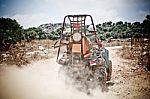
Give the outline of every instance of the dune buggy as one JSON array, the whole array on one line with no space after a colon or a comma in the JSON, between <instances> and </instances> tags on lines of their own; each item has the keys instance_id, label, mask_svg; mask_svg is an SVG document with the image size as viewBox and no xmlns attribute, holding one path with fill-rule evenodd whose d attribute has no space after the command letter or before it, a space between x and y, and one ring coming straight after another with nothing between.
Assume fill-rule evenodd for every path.
<instances>
[{"instance_id":1,"label":"dune buggy","mask_svg":"<svg viewBox=\"0 0 150 99\"><path fill-rule=\"evenodd\" d=\"M76 69L76 73L72 74L77 76L75 78L79 80L83 79L88 81L92 81L103 82L102 84L105 85L107 80L108 82L111 78L112 67L112 63L110 59L109 61L109 51L103 47L102 43L101 42L96 33L96 28L94 25L93 20L91 15L68 15L64 17L63 25L62 29L62 33L60 35L59 44L55 44L55 47L58 47L57 60L58 63L71 69L74 68L79 68L77 69ZM85 72L86 69L86 74Z\"/></svg>"}]
</instances>

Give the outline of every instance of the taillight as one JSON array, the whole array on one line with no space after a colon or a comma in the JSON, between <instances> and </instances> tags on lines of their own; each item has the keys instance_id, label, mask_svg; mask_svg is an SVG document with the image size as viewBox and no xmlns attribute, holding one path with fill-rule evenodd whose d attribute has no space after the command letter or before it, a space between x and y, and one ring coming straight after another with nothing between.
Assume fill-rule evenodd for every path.
<instances>
[{"instance_id":1,"label":"taillight","mask_svg":"<svg viewBox=\"0 0 150 99\"><path fill-rule=\"evenodd\" d=\"M95 60L91 60L90 62L89 60L90 66L97 65L97 61Z\"/></svg>"}]
</instances>

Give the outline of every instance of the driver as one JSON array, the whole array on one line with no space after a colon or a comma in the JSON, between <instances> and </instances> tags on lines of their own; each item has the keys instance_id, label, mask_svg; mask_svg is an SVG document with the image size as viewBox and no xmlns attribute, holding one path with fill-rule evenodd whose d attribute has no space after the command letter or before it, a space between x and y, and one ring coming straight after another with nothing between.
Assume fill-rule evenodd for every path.
<instances>
[{"instance_id":1,"label":"driver","mask_svg":"<svg viewBox=\"0 0 150 99\"><path fill-rule=\"evenodd\" d=\"M89 38L90 41L93 47L94 45L97 45L99 50L100 49L102 53L102 56L105 60L106 61L106 65L105 65L107 69L109 65L109 51L107 49L104 48L104 45L101 40L98 37L94 35L94 33L96 33L95 29L96 30L96 26L94 31L94 27L91 25L88 27L89 34L91 34L91 35L89 35L88 39ZM93 34L93 35L92 35ZM96 44L95 44L96 43Z\"/></svg>"}]
</instances>

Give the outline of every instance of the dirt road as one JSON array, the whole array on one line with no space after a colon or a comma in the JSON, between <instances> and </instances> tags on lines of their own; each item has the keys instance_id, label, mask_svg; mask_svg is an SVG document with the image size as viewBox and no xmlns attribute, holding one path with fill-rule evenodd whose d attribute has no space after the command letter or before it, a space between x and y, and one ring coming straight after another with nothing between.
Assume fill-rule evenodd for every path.
<instances>
[{"instance_id":1,"label":"dirt road","mask_svg":"<svg viewBox=\"0 0 150 99\"><path fill-rule=\"evenodd\" d=\"M128 61L122 59L116 54L117 50L121 47L109 47L108 49L110 52L110 59L112 60L113 64L113 69L112 80L108 83L109 87L108 86L109 90L110 91L102 93L99 89L93 91L94 94L92 96L88 96L88 95L75 89L73 85L69 84L66 82L67 78L64 74L59 72L61 66L56 63L56 58L53 58L45 60L34 62L31 64L27 66L23 66L22 68L19 68L15 66L3 66L5 65L0 66L0 99L123 99L121 98L128 99L141 99L144 95L144 99L150 99L149 97L150 89L150 74L146 73L141 73L141 75L137 74L137 76L131 67L130 65L129 67ZM145 91L143 94L143 90Z\"/></svg>"},{"instance_id":2,"label":"dirt road","mask_svg":"<svg viewBox=\"0 0 150 99\"><path fill-rule=\"evenodd\" d=\"M133 60L126 60L121 58L118 54L119 48L121 47L111 47L109 48L110 54L110 58L112 59L113 63L113 71L112 78L111 82L114 82L114 85L109 88L111 92L112 91L115 92L118 97L119 95L119 99L150 99L150 72L148 72L141 66L135 64Z\"/></svg>"}]
</instances>

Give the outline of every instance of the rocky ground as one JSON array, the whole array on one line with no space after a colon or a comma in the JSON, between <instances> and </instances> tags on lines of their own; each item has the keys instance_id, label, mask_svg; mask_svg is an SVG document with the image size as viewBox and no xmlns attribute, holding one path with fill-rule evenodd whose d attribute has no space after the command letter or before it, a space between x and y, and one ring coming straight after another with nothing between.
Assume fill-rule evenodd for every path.
<instances>
[{"instance_id":1,"label":"rocky ground","mask_svg":"<svg viewBox=\"0 0 150 99\"><path fill-rule=\"evenodd\" d=\"M53 47L54 41L50 40L33 40L29 42L23 41L20 43L18 43L13 46L12 46L7 50L0 50L0 64L17 65L17 66L26 65L32 62L32 61L46 59L53 57L56 53L56 51Z\"/></svg>"},{"instance_id":2,"label":"rocky ground","mask_svg":"<svg viewBox=\"0 0 150 99\"><path fill-rule=\"evenodd\" d=\"M111 58L113 64L113 68L112 79L107 84L108 88L108 92L103 92L99 89L92 90L93 95L88 95L85 93L81 91L76 90L76 89L72 83L68 83L70 80L64 73L60 72L61 65L57 65L55 54L54 56L50 58L45 60L35 61L28 65L23 65L22 67L10 66L2 64L0 66L0 99L101 99L99 98L106 99L150 99L150 73L146 71L138 65L134 65L132 60L126 60L121 58L117 52L121 47L107 47L110 53L110 60Z\"/></svg>"},{"instance_id":3,"label":"rocky ground","mask_svg":"<svg viewBox=\"0 0 150 99\"><path fill-rule=\"evenodd\" d=\"M123 59L117 54L115 53L118 53L118 48L114 47L110 47L112 48L109 48L110 52L110 58L112 59L113 63L113 71L112 80L110 81L114 82L114 85L110 87L110 91L111 91L115 92L117 96L119 96L120 99L150 99L150 72L148 72L142 67L138 65L137 66L133 60L127 60Z\"/></svg>"}]
</instances>

